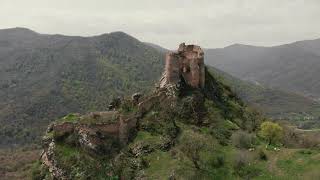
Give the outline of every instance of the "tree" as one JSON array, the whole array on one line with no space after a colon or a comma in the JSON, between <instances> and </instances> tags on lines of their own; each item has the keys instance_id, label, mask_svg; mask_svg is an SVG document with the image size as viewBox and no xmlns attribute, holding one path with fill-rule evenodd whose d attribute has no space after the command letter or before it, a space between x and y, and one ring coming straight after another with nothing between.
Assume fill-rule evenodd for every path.
<instances>
[{"instance_id":1,"label":"tree","mask_svg":"<svg viewBox=\"0 0 320 180\"><path fill-rule=\"evenodd\" d=\"M279 142L283 136L283 129L279 124L268 121L264 122L263 122L260 127L260 136L266 139L267 140L269 145L275 143Z\"/></svg>"},{"instance_id":2,"label":"tree","mask_svg":"<svg viewBox=\"0 0 320 180\"><path fill-rule=\"evenodd\" d=\"M191 131L190 132L183 134L181 140L181 149L184 154L191 160L194 165L196 169L200 169L199 163L200 159L200 151L204 149L206 145L206 143L205 145L206 139L199 134Z\"/></svg>"}]
</instances>

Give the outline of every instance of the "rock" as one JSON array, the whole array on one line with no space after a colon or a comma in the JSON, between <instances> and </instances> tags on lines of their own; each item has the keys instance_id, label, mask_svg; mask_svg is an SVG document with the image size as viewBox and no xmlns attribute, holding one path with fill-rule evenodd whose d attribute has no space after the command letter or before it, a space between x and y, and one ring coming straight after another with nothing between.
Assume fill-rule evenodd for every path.
<instances>
[{"instance_id":1,"label":"rock","mask_svg":"<svg viewBox=\"0 0 320 180\"><path fill-rule=\"evenodd\" d=\"M52 123L50 124L49 124L47 128L46 133L48 133L52 132L54 124Z\"/></svg>"},{"instance_id":2,"label":"rock","mask_svg":"<svg viewBox=\"0 0 320 180\"><path fill-rule=\"evenodd\" d=\"M136 133L137 121L137 117L133 116L126 116L122 115L120 116L119 125L119 140L122 145L126 145L129 141L130 137L133 137Z\"/></svg>"},{"instance_id":3,"label":"rock","mask_svg":"<svg viewBox=\"0 0 320 180\"><path fill-rule=\"evenodd\" d=\"M97 152L98 152L97 149L98 143L96 142L100 140L96 139L95 139L94 135L97 133L91 131L90 129L86 128L81 128L78 130L79 140L80 146L85 149L90 151Z\"/></svg>"},{"instance_id":4,"label":"rock","mask_svg":"<svg viewBox=\"0 0 320 180\"><path fill-rule=\"evenodd\" d=\"M140 115L141 116L145 113L149 111L154 105L155 104L159 103L160 102L165 99L167 95L166 96L166 92L161 92L161 91L156 94L157 95L150 96L143 101L138 104L138 107Z\"/></svg>"},{"instance_id":5,"label":"rock","mask_svg":"<svg viewBox=\"0 0 320 180\"><path fill-rule=\"evenodd\" d=\"M139 157L141 155L151 153L153 150L154 149L149 146L151 145L141 142L137 142L139 143L135 143L130 149L130 151L135 157Z\"/></svg>"},{"instance_id":6,"label":"rock","mask_svg":"<svg viewBox=\"0 0 320 180\"><path fill-rule=\"evenodd\" d=\"M113 99L110 103L108 107L109 110L114 110L120 107L121 103L121 99L123 98L120 97L116 97L118 98L113 98Z\"/></svg>"},{"instance_id":7,"label":"rock","mask_svg":"<svg viewBox=\"0 0 320 180\"><path fill-rule=\"evenodd\" d=\"M159 145L159 149L161 149L163 151L168 151L174 144L173 140L172 139L168 137L164 137L161 141L161 143Z\"/></svg>"},{"instance_id":8,"label":"rock","mask_svg":"<svg viewBox=\"0 0 320 180\"><path fill-rule=\"evenodd\" d=\"M42 163L48 168L50 173L53 178L54 179L58 179L65 180L70 179L65 175L67 174L64 170L59 168L55 159L54 149L55 147L55 143L52 141L48 146L46 150L45 149L41 156Z\"/></svg>"},{"instance_id":9,"label":"rock","mask_svg":"<svg viewBox=\"0 0 320 180\"><path fill-rule=\"evenodd\" d=\"M75 123L67 122L62 122L64 123L59 123L55 124L52 126L52 130L54 134L54 139L61 139L73 133L75 125L73 124Z\"/></svg>"},{"instance_id":10,"label":"rock","mask_svg":"<svg viewBox=\"0 0 320 180\"><path fill-rule=\"evenodd\" d=\"M134 103L137 104L139 103L139 99L143 96L142 95L141 93L134 93L131 98Z\"/></svg>"}]
</instances>

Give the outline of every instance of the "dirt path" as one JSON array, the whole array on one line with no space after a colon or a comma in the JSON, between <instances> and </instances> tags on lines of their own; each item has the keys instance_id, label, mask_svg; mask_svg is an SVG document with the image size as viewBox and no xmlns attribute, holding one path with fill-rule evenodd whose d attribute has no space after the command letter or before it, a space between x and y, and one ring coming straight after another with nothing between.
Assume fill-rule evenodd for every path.
<instances>
[{"instance_id":1,"label":"dirt path","mask_svg":"<svg viewBox=\"0 0 320 180\"><path fill-rule=\"evenodd\" d=\"M281 150L277 152L275 151L268 152L268 159L269 157L268 164L268 170L274 174L274 175L278 176L282 176L284 174L278 166L277 168L277 163L279 159L286 159L286 158L291 156L296 150L297 149L288 149L282 148L284 149L279 149Z\"/></svg>"}]
</instances>

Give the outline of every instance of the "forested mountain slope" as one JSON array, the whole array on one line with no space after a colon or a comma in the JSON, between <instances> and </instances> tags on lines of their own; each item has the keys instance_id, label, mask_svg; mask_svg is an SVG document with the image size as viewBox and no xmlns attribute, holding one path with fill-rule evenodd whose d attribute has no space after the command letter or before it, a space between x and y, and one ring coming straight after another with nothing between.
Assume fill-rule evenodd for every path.
<instances>
[{"instance_id":1,"label":"forested mountain slope","mask_svg":"<svg viewBox=\"0 0 320 180\"><path fill-rule=\"evenodd\" d=\"M122 32L118 32L92 37L76 37L57 35L47 35L39 34L30 30L21 28L0 30L0 123L2 124L0 132L0 145L32 141L35 137L39 137L43 129L49 122L70 112L83 112L101 110L105 110L110 100L115 97L138 91L143 91L152 86L154 81L159 78L163 65L163 54L132 37Z\"/></svg>"},{"instance_id":2,"label":"forested mountain slope","mask_svg":"<svg viewBox=\"0 0 320 180\"><path fill-rule=\"evenodd\" d=\"M319 121L320 113L320 104L312 99L311 98L307 98L298 94L290 92L286 92L282 90L265 87L264 86L247 81L241 80L235 77L213 67L210 67L210 71L218 78L219 78L226 84L232 87L232 88L245 102L258 109L262 112L269 117L276 119L288 119L296 121L298 124L305 123L311 123L306 120L311 120L313 124Z\"/></svg>"},{"instance_id":3,"label":"forested mountain slope","mask_svg":"<svg viewBox=\"0 0 320 180\"><path fill-rule=\"evenodd\" d=\"M257 82L266 86L271 87L279 88L283 90L299 93L305 96L309 96L318 100L320 96L320 81L319 77L320 61L320 39L315 40L301 41L295 43L271 47L260 47L237 44L225 48L215 49L207 49L206 51L207 63L235 76L239 78Z\"/></svg>"}]
</instances>

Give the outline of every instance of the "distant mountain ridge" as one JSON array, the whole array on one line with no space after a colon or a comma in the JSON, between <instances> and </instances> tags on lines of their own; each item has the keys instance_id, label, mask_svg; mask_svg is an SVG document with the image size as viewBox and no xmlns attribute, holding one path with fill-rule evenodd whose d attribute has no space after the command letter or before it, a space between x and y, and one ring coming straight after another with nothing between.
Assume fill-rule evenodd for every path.
<instances>
[{"instance_id":1,"label":"distant mountain ridge","mask_svg":"<svg viewBox=\"0 0 320 180\"><path fill-rule=\"evenodd\" d=\"M147 42L145 42L145 44L154 48L161 52L165 52L164 53L171 51L158 45L153 43Z\"/></svg>"},{"instance_id":2,"label":"distant mountain ridge","mask_svg":"<svg viewBox=\"0 0 320 180\"><path fill-rule=\"evenodd\" d=\"M300 41L294 43L271 47L261 47L237 44L225 48L215 49L206 49L206 62L209 64L218 68L239 78L252 81L256 81L267 86L281 89L287 91L291 91L315 98L320 98L320 81L319 77L320 61L320 39L316 39L314 40Z\"/></svg>"}]
</instances>

